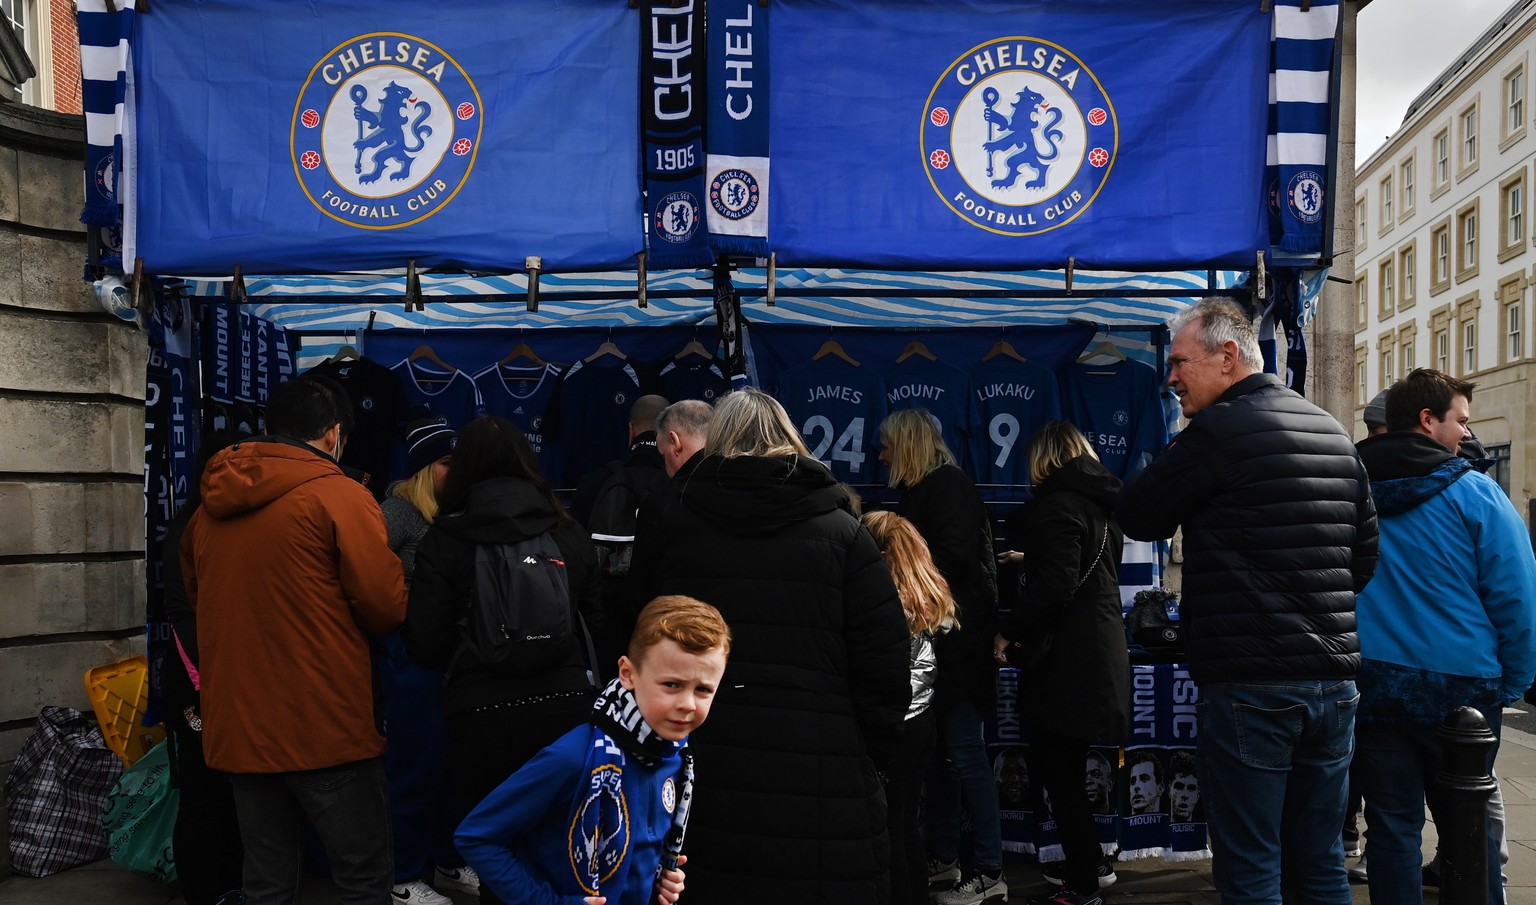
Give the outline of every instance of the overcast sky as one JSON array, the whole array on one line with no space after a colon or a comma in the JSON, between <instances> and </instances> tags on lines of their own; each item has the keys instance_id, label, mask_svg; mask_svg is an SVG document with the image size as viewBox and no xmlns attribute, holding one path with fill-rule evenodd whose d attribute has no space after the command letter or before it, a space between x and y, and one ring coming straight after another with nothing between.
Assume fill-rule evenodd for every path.
<instances>
[{"instance_id":1,"label":"overcast sky","mask_svg":"<svg viewBox=\"0 0 1536 905\"><path fill-rule=\"evenodd\" d=\"M1357 130L1356 165L1364 162L1398 128L1409 103L1507 8L1514 0L1374 0L1357 17Z\"/></svg>"}]
</instances>

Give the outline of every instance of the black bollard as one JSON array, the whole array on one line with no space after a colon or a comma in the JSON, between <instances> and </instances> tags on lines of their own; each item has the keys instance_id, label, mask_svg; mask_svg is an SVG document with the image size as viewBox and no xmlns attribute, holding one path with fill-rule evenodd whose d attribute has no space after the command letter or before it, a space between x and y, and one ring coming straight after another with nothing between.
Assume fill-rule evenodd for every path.
<instances>
[{"instance_id":1,"label":"black bollard","mask_svg":"<svg viewBox=\"0 0 1536 905\"><path fill-rule=\"evenodd\" d=\"M1444 905L1489 905L1488 802L1497 784L1489 772L1489 752L1498 743L1482 714L1473 707L1459 707L1452 711L1437 733L1442 746L1443 766L1435 781L1441 801L1437 827L1441 860L1441 883L1439 901Z\"/></svg>"}]
</instances>

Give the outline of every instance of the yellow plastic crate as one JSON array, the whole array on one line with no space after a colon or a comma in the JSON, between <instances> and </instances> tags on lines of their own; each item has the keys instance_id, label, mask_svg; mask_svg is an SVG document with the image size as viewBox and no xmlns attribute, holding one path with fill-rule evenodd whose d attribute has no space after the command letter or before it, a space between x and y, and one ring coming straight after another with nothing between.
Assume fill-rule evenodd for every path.
<instances>
[{"instance_id":1,"label":"yellow plastic crate","mask_svg":"<svg viewBox=\"0 0 1536 905\"><path fill-rule=\"evenodd\" d=\"M89 669L85 675L85 685L107 746L130 766L165 737L164 725L145 726L143 720L148 707L149 671L146 657L140 656Z\"/></svg>"}]
</instances>

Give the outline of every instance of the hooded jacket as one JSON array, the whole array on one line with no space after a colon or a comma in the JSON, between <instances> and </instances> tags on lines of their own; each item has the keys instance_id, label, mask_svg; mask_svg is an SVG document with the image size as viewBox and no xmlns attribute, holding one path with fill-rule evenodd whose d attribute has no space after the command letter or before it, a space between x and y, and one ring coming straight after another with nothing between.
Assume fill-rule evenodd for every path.
<instances>
[{"instance_id":1,"label":"hooded jacket","mask_svg":"<svg viewBox=\"0 0 1536 905\"><path fill-rule=\"evenodd\" d=\"M909 701L909 634L902 605L873 539L848 510L848 498L825 467L812 459L709 456L665 496L654 537L637 540L635 571L645 595L686 594L717 606L732 629L734 646L709 721L689 738L697 757L697 791L688 836L688 897L694 901L746 903L819 902L860 905L882 901L886 881L885 810L876 769L894 750Z\"/></svg>"},{"instance_id":2,"label":"hooded jacket","mask_svg":"<svg viewBox=\"0 0 1536 905\"><path fill-rule=\"evenodd\" d=\"M196 612L202 686L205 756L210 767L231 773L268 773L319 769L381 756L386 745L376 723L369 635L394 631L405 614L406 591L399 559L390 551L379 505L363 486L345 475L333 460L308 445L281 438L257 438L233 446L211 459L201 479L202 504L189 523L180 551L188 598Z\"/></svg>"},{"instance_id":3,"label":"hooded jacket","mask_svg":"<svg viewBox=\"0 0 1536 905\"><path fill-rule=\"evenodd\" d=\"M1497 483L1429 437L1409 430L1370 437L1357 445L1370 477L1381 529L1381 567L1357 602L1362 657L1360 723L1438 726L1455 706L1498 707L1523 695L1536 675L1536 562L1523 521Z\"/></svg>"},{"instance_id":4,"label":"hooded jacket","mask_svg":"<svg viewBox=\"0 0 1536 905\"><path fill-rule=\"evenodd\" d=\"M485 480L471 487L463 510L438 516L418 545L409 606L401 637L411 658L423 667L445 669L444 713L452 714L538 695L592 689L587 673L585 647L579 636L571 641L563 663L536 675L516 675L470 662L453 663L461 638L460 620L469 605L474 580L476 546L486 544L512 543L551 532L567 566L572 603L589 622L597 611L598 579L595 552L582 526L560 517L534 485L517 477ZM610 673L614 664L596 664L600 673Z\"/></svg>"},{"instance_id":5,"label":"hooded jacket","mask_svg":"<svg viewBox=\"0 0 1536 905\"><path fill-rule=\"evenodd\" d=\"M1045 630L1054 633L1041 675L1025 678L1030 694L1021 696L1020 705L1033 724L1060 735L1091 742L1123 739L1129 731L1130 677L1118 579L1123 536L1111 513L1122 483L1091 455L1069 460L1035 487L1025 534L1024 580L1019 603L1001 629L1005 638L1029 644Z\"/></svg>"},{"instance_id":6,"label":"hooded jacket","mask_svg":"<svg viewBox=\"0 0 1536 905\"><path fill-rule=\"evenodd\" d=\"M1115 514L1126 535L1139 540L1163 540L1183 525L1185 556L1181 614L1193 677L1198 681L1354 678L1359 662L1354 598L1370 579L1377 562L1377 520L1364 469L1347 433L1333 416L1282 385L1276 376L1258 372L1238 381L1190 420L1186 428L1120 495Z\"/></svg>"}]
</instances>

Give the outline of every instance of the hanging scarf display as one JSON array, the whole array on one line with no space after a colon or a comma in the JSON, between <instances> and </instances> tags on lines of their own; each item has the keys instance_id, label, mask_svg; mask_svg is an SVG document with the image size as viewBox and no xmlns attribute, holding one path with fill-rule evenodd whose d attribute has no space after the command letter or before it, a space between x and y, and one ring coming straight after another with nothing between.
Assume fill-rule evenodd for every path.
<instances>
[{"instance_id":1,"label":"hanging scarf display","mask_svg":"<svg viewBox=\"0 0 1536 905\"><path fill-rule=\"evenodd\" d=\"M577 882L587 895L601 895L617 903L624 895L624 862L630 851L630 816L624 790L624 770L629 761L652 767L676 752L683 760L681 786L671 828L666 836L663 868L675 865L682 846L693 792L693 762L685 742L671 742L656 734L642 717L635 695L615 678L597 696L590 721L591 734L583 776L587 777L585 793L577 796L570 813L569 860Z\"/></svg>"},{"instance_id":2,"label":"hanging scarf display","mask_svg":"<svg viewBox=\"0 0 1536 905\"><path fill-rule=\"evenodd\" d=\"M681 8L663 0L646 0L641 7L644 19L641 28L642 126L646 206L646 239L650 266L659 269L707 266L713 258L704 226L705 160L704 154L703 45L704 17L690 4Z\"/></svg>"}]
</instances>

